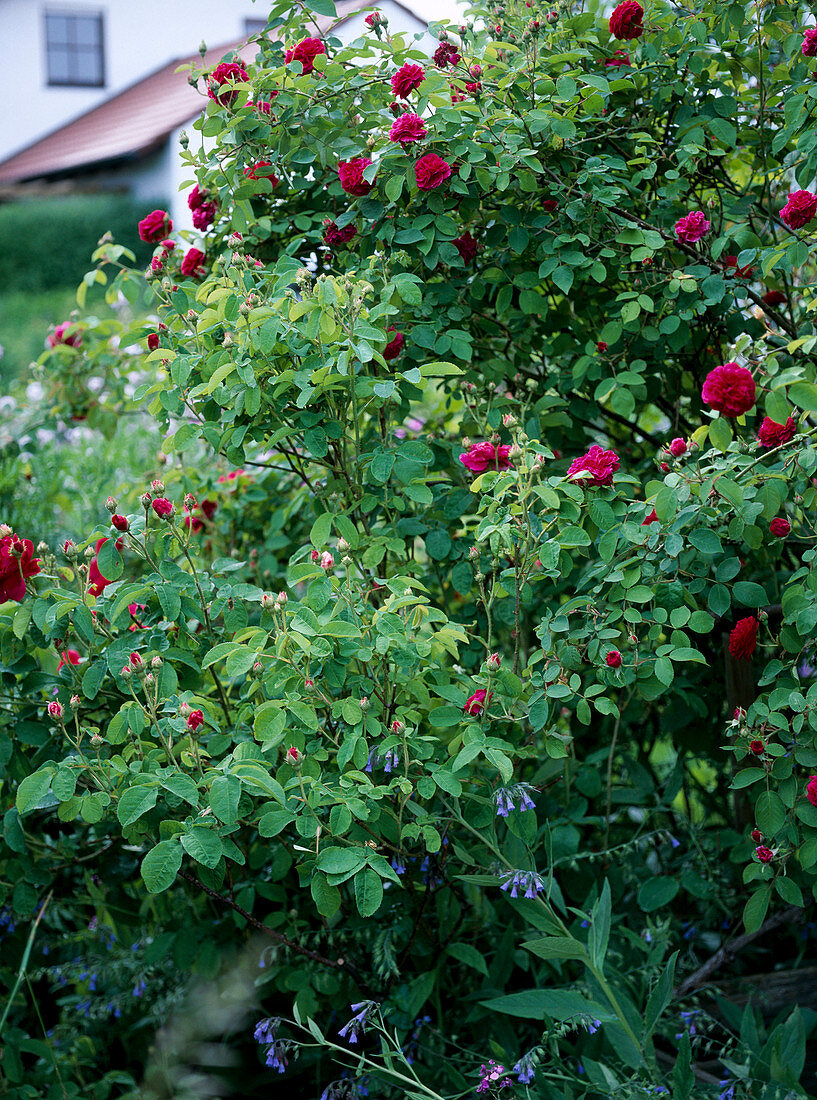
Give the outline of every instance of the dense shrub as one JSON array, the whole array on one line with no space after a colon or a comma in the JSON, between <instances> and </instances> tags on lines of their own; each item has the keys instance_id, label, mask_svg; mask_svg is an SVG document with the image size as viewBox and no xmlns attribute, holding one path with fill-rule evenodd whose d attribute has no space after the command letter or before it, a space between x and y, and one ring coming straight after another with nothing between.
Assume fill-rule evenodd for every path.
<instances>
[{"instance_id":1,"label":"dense shrub","mask_svg":"<svg viewBox=\"0 0 817 1100\"><path fill-rule=\"evenodd\" d=\"M87 269L87 259L102 234L108 231L124 244L135 251L140 262L147 262L151 254L138 237L135 226L142 206L129 196L108 194L66 196L52 199L27 199L0 204L0 255L4 256L0 274L0 294L21 291L32 293L76 286Z\"/></svg>"},{"instance_id":2,"label":"dense shrub","mask_svg":"<svg viewBox=\"0 0 817 1100\"><path fill-rule=\"evenodd\" d=\"M203 236L188 248L167 240L163 214L143 210L157 323L82 320L59 331L41 363L51 408L108 431L129 400L164 426L166 462L135 473L129 496L99 504L97 526L37 552L21 527L0 542L3 794L8 797L0 878L13 931L3 1064L15 1097L58 1095L57 1072L88 1096L206 1095L200 1067L170 1066L168 1052L200 1062L183 1007L187 973L231 988L217 1034L226 1068L211 1089L265 1096L275 1082L291 1097L649 1097L805 1097L806 1038L816 1017L787 1002L777 1018L703 987L760 968L797 967L805 950L795 926L816 893L817 843L814 524L817 411L808 237L817 197L805 190L814 173L813 78L796 7L704 4L699 12L626 0L612 17L503 5L441 38L432 63L373 17L370 36L345 47L330 35L322 52L282 1L250 72L230 58L200 82L207 107L188 149L190 200ZM117 244L102 244L89 280L135 299L142 282ZM164 1085L142 1085L151 1025L176 1007L174 1039L162 1038ZM28 934L50 954L21 956Z\"/></svg>"}]
</instances>

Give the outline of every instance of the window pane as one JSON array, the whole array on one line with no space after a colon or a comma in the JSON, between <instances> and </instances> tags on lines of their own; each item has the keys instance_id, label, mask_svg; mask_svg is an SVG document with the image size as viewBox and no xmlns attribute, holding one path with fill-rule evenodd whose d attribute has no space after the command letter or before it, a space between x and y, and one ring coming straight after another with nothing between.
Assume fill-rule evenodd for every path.
<instances>
[{"instance_id":1,"label":"window pane","mask_svg":"<svg viewBox=\"0 0 817 1100\"><path fill-rule=\"evenodd\" d=\"M66 15L48 12L45 19L48 83L85 86L102 86L104 82L104 65L101 15Z\"/></svg>"}]
</instances>

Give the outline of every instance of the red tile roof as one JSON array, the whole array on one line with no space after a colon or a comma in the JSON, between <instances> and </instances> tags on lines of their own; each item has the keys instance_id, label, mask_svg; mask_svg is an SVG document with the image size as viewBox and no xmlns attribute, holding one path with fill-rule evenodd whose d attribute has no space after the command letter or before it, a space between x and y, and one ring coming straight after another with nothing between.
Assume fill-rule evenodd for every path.
<instances>
[{"instance_id":1,"label":"red tile roof","mask_svg":"<svg viewBox=\"0 0 817 1100\"><path fill-rule=\"evenodd\" d=\"M175 72L180 65L192 62L198 68L202 67L201 55L195 54L172 62L0 163L0 184L15 184L28 180L71 175L79 170L145 155L162 145L171 133L201 114L206 101L201 92L190 86L187 72ZM373 0L342 0L337 4L338 20L320 16L314 17L321 34L364 8L373 6ZM246 61L252 60L257 52L257 44L242 40L207 52L204 59L204 67L214 67L228 52L235 51Z\"/></svg>"}]
</instances>

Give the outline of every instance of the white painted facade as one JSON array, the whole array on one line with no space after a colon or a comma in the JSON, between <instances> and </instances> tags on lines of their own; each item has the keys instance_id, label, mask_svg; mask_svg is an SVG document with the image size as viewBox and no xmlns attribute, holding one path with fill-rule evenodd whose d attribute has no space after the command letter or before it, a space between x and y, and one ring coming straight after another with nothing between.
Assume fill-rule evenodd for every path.
<instances>
[{"instance_id":1,"label":"white painted facade","mask_svg":"<svg viewBox=\"0 0 817 1100\"><path fill-rule=\"evenodd\" d=\"M249 0L0 0L0 41L3 45L3 84L15 93L0 116L0 161L90 109L174 59L194 54L202 38L212 47L245 37L245 19L266 20L266 4ZM46 49L46 14L102 15L104 70L104 84L100 87L49 85Z\"/></svg>"}]
</instances>

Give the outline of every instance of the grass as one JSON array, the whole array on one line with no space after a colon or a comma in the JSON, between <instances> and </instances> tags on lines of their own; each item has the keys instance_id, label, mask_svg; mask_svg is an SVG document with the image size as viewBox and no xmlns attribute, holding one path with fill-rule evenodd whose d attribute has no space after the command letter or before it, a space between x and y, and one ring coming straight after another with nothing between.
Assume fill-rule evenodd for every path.
<instances>
[{"instance_id":1,"label":"grass","mask_svg":"<svg viewBox=\"0 0 817 1100\"><path fill-rule=\"evenodd\" d=\"M9 393L17 383L28 381L27 372L29 364L38 358L44 349L49 326L67 319L71 310L77 307L75 288L65 287L37 293L12 291L0 294L0 346L4 350L0 359L0 395Z\"/></svg>"}]
</instances>

